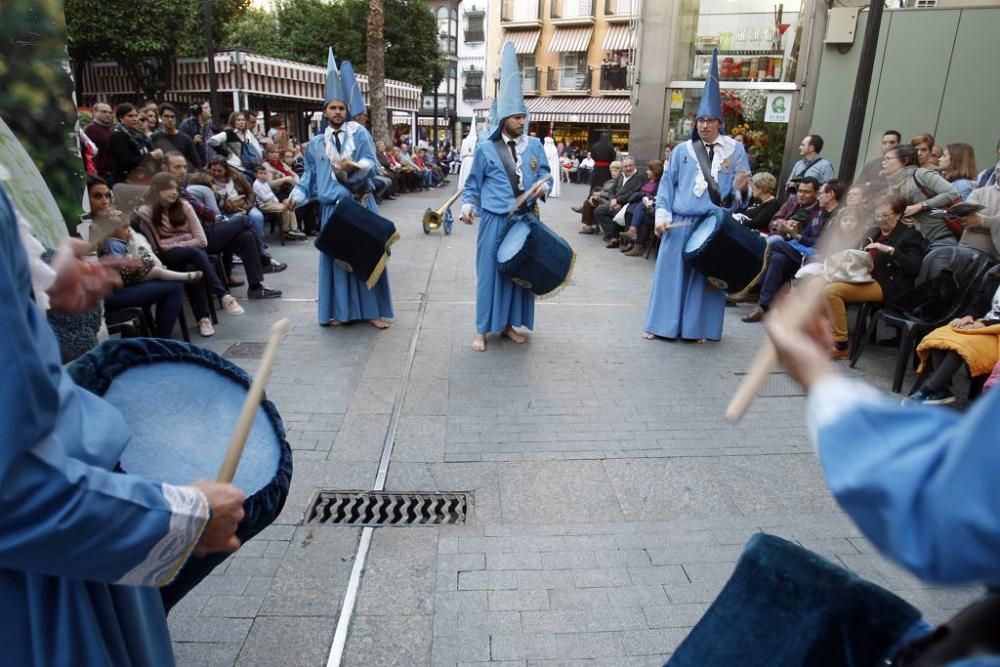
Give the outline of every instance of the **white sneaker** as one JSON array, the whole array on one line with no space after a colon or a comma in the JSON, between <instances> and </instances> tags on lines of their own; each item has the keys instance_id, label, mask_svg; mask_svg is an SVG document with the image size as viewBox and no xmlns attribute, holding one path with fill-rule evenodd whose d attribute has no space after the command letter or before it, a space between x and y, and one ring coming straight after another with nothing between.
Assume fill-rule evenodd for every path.
<instances>
[{"instance_id":1,"label":"white sneaker","mask_svg":"<svg viewBox=\"0 0 1000 667\"><path fill-rule=\"evenodd\" d=\"M202 337L212 337L215 333L214 327L212 325L210 318L201 318L198 323L199 332Z\"/></svg>"},{"instance_id":2,"label":"white sneaker","mask_svg":"<svg viewBox=\"0 0 1000 667\"><path fill-rule=\"evenodd\" d=\"M235 315L240 315L244 314L244 310L232 295L227 295L222 298L222 304L228 313Z\"/></svg>"}]
</instances>

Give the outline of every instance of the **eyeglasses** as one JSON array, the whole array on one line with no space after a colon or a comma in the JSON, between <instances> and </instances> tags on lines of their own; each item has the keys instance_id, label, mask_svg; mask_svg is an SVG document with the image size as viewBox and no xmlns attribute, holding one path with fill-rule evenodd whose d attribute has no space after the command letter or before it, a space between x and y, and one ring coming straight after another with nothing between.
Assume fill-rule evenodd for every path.
<instances>
[{"instance_id":1,"label":"eyeglasses","mask_svg":"<svg viewBox=\"0 0 1000 667\"><path fill-rule=\"evenodd\" d=\"M718 119L712 118L700 118L695 121L699 125L711 125L719 123Z\"/></svg>"}]
</instances>

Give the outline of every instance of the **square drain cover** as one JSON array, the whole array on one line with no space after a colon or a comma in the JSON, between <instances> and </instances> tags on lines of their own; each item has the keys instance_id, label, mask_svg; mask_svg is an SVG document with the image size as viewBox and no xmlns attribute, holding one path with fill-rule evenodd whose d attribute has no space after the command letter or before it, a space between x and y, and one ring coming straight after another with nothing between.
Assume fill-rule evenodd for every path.
<instances>
[{"instance_id":1,"label":"square drain cover","mask_svg":"<svg viewBox=\"0 0 1000 667\"><path fill-rule=\"evenodd\" d=\"M267 344L259 342L244 342L231 345L222 355L225 359L260 359L263 355Z\"/></svg>"},{"instance_id":2,"label":"square drain cover","mask_svg":"<svg viewBox=\"0 0 1000 667\"><path fill-rule=\"evenodd\" d=\"M805 396L806 394L802 387L786 373L778 371L770 373L764 383L758 391L757 396L761 398L780 397L796 397ZM747 375L747 371L738 371L734 373L742 380L743 376Z\"/></svg>"},{"instance_id":3,"label":"square drain cover","mask_svg":"<svg viewBox=\"0 0 1000 667\"><path fill-rule=\"evenodd\" d=\"M320 490L308 506L305 518L305 524L365 526L410 526L452 524L465 524L467 508L467 497L465 493L402 493L350 491L332 491Z\"/></svg>"}]
</instances>

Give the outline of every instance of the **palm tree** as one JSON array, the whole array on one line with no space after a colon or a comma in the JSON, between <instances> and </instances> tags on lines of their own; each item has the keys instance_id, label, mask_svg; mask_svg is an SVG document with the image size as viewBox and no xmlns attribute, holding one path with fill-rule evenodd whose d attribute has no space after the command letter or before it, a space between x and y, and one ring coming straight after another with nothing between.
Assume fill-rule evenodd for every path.
<instances>
[{"instance_id":1,"label":"palm tree","mask_svg":"<svg viewBox=\"0 0 1000 667\"><path fill-rule=\"evenodd\" d=\"M384 0L370 0L367 27L367 71L369 87L368 91L369 95L370 115L372 130L375 140L389 141L390 137L387 119L385 92L385 63L384 54L385 50L384 29Z\"/></svg>"}]
</instances>

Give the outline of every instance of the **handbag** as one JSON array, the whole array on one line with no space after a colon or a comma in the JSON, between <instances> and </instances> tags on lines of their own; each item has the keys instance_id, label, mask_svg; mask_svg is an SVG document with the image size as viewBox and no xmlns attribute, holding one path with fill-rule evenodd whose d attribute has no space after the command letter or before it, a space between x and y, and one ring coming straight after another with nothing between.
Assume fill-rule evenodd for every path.
<instances>
[{"instance_id":1,"label":"handbag","mask_svg":"<svg viewBox=\"0 0 1000 667\"><path fill-rule=\"evenodd\" d=\"M626 205L621 207L618 212L614 215L613 220L618 226L622 227L626 227L626 213L628 209L631 204Z\"/></svg>"},{"instance_id":2,"label":"handbag","mask_svg":"<svg viewBox=\"0 0 1000 667\"><path fill-rule=\"evenodd\" d=\"M824 276L830 282L840 282L856 284L867 283L875 281L871 274L875 264L867 251L853 249L848 249L831 254L824 262Z\"/></svg>"}]
</instances>

